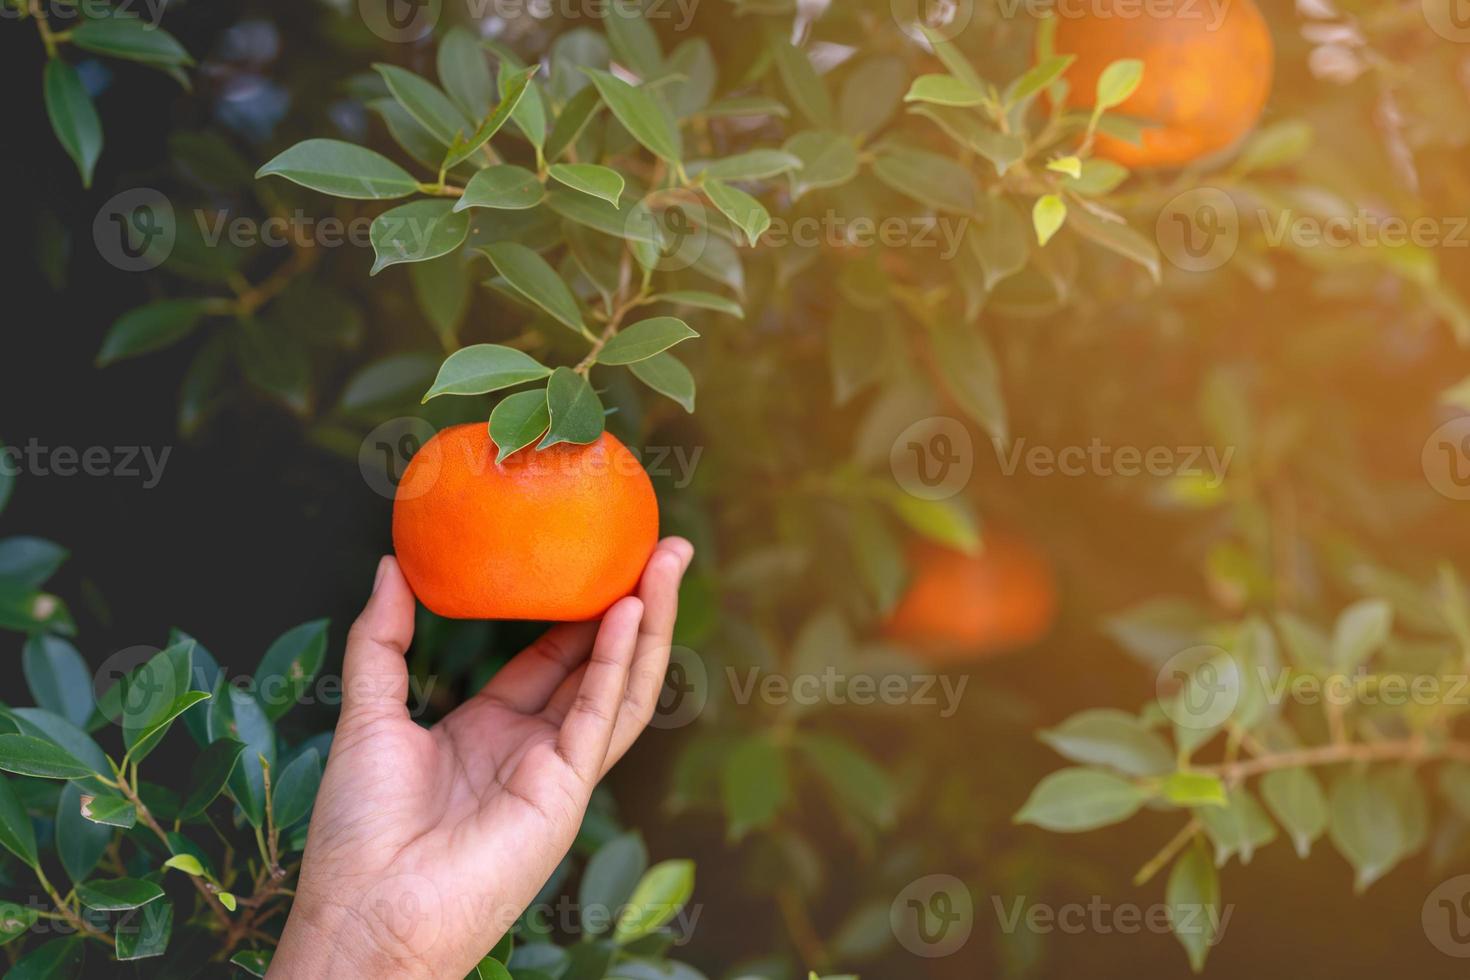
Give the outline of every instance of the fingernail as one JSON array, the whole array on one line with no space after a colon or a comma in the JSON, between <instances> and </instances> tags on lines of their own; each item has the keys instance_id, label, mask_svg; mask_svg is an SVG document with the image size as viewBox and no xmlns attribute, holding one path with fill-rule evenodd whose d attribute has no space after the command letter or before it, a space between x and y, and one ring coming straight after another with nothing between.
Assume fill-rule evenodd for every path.
<instances>
[{"instance_id":1,"label":"fingernail","mask_svg":"<svg viewBox=\"0 0 1470 980\"><path fill-rule=\"evenodd\" d=\"M371 594L375 595L384 579L389 559L386 555L380 561L376 572Z\"/></svg>"}]
</instances>

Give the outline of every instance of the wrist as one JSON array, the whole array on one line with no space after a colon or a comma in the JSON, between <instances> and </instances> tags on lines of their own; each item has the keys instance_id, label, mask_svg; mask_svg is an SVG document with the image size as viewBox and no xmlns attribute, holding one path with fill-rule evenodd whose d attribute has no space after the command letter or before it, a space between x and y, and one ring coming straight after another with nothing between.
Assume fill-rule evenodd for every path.
<instances>
[{"instance_id":1,"label":"wrist","mask_svg":"<svg viewBox=\"0 0 1470 980\"><path fill-rule=\"evenodd\" d=\"M340 977L367 980L389 978L410 980L437 976L430 964L412 951L392 948L379 941L378 930L359 913L341 905L298 900L292 907L268 973L270 980L319 980Z\"/></svg>"}]
</instances>

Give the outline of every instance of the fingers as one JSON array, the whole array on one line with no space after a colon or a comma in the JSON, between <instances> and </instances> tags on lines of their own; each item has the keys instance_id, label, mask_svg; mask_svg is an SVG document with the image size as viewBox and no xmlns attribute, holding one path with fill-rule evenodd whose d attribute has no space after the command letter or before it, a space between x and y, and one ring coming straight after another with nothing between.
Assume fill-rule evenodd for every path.
<instances>
[{"instance_id":1,"label":"fingers","mask_svg":"<svg viewBox=\"0 0 1470 980\"><path fill-rule=\"evenodd\" d=\"M407 718L408 671L404 655L412 640L414 627L415 599L395 559L388 555L381 560L368 604L349 631L344 662L342 722L357 722L382 717Z\"/></svg>"},{"instance_id":2,"label":"fingers","mask_svg":"<svg viewBox=\"0 0 1470 980\"><path fill-rule=\"evenodd\" d=\"M578 691L561 726L557 741L557 752L588 787L600 778L628 680L644 606L640 598L628 597L614 604L604 616Z\"/></svg>"},{"instance_id":3,"label":"fingers","mask_svg":"<svg viewBox=\"0 0 1470 980\"><path fill-rule=\"evenodd\" d=\"M628 685L619 715L607 764L608 769L628 750L653 716L668 668L677 613L680 582L694 555L693 545L681 538L668 538L659 546L644 573L639 592L644 608Z\"/></svg>"},{"instance_id":4,"label":"fingers","mask_svg":"<svg viewBox=\"0 0 1470 980\"><path fill-rule=\"evenodd\" d=\"M560 686L585 658L598 631L598 622L564 623L551 629L500 669L481 691L479 695L493 698L522 713L533 714L540 712Z\"/></svg>"}]
</instances>

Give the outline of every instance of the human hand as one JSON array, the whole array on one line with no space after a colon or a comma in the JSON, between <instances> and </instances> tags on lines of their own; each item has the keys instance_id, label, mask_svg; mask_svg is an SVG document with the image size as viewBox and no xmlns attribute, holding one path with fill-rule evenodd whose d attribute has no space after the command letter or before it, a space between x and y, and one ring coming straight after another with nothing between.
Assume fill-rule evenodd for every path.
<instances>
[{"instance_id":1,"label":"human hand","mask_svg":"<svg viewBox=\"0 0 1470 980\"><path fill-rule=\"evenodd\" d=\"M618 601L599 622L559 624L512 660L477 694L429 730L412 721L406 706L409 684L404 654L412 640L415 600L394 558L383 558L368 605L350 631L345 659L343 707L312 818L295 900L271 967L271 977L463 977L491 949L533 899L572 844L595 784L625 753L652 716L667 669L679 584L694 552L687 540L668 537L657 546L646 567L637 594Z\"/></svg>"}]
</instances>

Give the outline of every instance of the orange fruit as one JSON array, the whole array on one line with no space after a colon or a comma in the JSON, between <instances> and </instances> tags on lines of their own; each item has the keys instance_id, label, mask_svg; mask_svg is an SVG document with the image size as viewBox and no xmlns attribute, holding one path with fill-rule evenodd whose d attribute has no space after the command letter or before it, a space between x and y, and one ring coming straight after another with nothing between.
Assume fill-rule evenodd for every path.
<instances>
[{"instance_id":1,"label":"orange fruit","mask_svg":"<svg viewBox=\"0 0 1470 980\"><path fill-rule=\"evenodd\" d=\"M1145 129L1141 146L1099 134L1096 146L1097 154L1133 168L1180 166L1233 144L1254 127L1270 92L1273 65L1273 47L1269 30L1253 0L1222 0L1222 5L1183 0L1155 0L1141 5L1131 0L1094 0L1081 6L1087 14L1059 17L1055 38L1056 53L1077 55L1065 76L1069 83L1068 103L1089 107L1094 103L1097 79L1109 64L1118 59L1140 59L1145 66L1141 83L1132 96L1113 110L1158 125Z\"/></svg>"},{"instance_id":2,"label":"orange fruit","mask_svg":"<svg viewBox=\"0 0 1470 980\"><path fill-rule=\"evenodd\" d=\"M1056 592L1052 569L1047 559L1025 540L1010 534L990 533L978 555L970 555L923 541L910 546L911 581L887 621L884 632L930 662L947 663L982 659L1036 643L1048 633L1055 618Z\"/></svg>"},{"instance_id":3,"label":"orange fruit","mask_svg":"<svg viewBox=\"0 0 1470 980\"><path fill-rule=\"evenodd\" d=\"M578 621L596 618L634 589L658 539L658 507L652 485L637 458L610 433L587 445L558 444L543 450L525 449L496 464L497 450L484 423L448 427L428 441L411 460L400 481L393 511L393 538L398 561L415 594L431 611L448 618Z\"/></svg>"}]
</instances>

